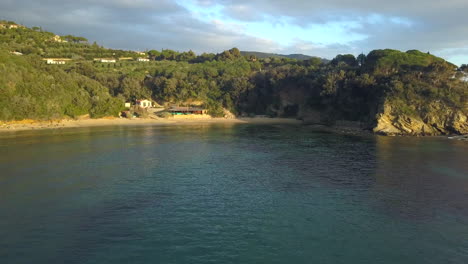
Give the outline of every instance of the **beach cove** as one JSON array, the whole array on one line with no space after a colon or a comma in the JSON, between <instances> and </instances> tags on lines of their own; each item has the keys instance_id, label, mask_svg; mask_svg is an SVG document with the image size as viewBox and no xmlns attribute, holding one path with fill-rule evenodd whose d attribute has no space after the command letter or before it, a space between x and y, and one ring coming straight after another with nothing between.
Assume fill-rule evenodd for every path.
<instances>
[{"instance_id":1,"label":"beach cove","mask_svg":"<svg viewBox=\"0 0 468 264\"><path fill-rule=\"evenodd\" d=\"M109 117L108 118L88 119L77 120L73 119L49 120L48 121L30 120L13 121L7 122L6 121L0 122L0 132L8 132L34 130L55 129L90 127L113 126L138 126L145 125L149 126L168 125L188 125L211 124L239 124L243 123L258 124L300 124L302 121L294 119L284 118L267 118L263 117L249 118L213 118L206 116L207 117L191 118L133 118L133 119Z\"/></svg>"}]
</instances>

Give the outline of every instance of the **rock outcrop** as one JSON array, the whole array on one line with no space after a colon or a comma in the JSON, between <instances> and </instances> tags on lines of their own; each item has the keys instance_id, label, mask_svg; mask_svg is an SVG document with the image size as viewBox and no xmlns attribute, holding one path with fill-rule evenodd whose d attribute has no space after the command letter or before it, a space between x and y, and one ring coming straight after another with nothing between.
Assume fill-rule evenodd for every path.
<instances>
[{"instance_id":1,"label":"rock outcrop","mask_svg":"<svg viewBox=\"0 0 468 264\"><path fill-rule=\"evenodd\" d=\"M374 133L386 135L433 135L468 134L468 117L466 111L448 107L439 102L431 102L425 109L425 111L421 110L411 115L401 113L396 109L389 102L385 102L382 107L382 111L376 115L376 124L373 130Z\"/></svg>"}]
</instances>

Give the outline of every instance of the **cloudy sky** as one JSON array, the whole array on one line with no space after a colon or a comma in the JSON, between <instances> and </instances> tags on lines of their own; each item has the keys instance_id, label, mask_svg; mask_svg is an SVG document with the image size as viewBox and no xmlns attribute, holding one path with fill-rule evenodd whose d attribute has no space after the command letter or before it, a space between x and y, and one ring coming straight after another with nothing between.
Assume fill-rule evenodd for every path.
<instances>
[{"instance_id":1,"label":"cloudy sky","mask_svg":"<svg viewBox=\"0 0 468 264\"><path fill-rule=\"evenodd\" d=\"M86 37L107 47L134 50L157 49L172 49L182 51L191 49L196 52L218 52L234 47L244 50L269 52L289 54L300 53L328 58L332 58L338 54L348 53L357 54L375 49L389 48L402 50L417 49L437 55L457 64L468 63L468 0L324 0L146 0L0 0L0 19L12 20L30 26L41 26L45 29L60 34L72 34Z\"/></svg>"}]
</instances>

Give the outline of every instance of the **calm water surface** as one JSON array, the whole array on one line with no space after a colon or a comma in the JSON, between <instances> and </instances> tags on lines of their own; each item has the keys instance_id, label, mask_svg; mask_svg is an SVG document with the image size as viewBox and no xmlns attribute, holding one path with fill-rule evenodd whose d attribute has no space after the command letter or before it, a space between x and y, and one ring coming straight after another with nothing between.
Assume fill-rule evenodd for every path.
<instances>
[{"instance_id":1,"label":"calm water surface","mask_svg":"<svg viewBox=\"0 0 468 264\"><path fill-rule=\"evenodd\" d=\"M204 125L173 127L116 127L10 133L0 135L0 264L39 263L341 263L468 263L468 143L440 138L399 138L364 136L350 136L321 132L308 127L271 125Z\"/></svg>"}]
</instances>

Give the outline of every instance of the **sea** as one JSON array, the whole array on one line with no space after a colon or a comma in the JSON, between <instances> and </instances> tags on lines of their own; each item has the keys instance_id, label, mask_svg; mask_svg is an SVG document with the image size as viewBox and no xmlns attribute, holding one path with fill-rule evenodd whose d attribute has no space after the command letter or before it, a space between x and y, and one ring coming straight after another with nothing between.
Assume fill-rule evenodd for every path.
<instances>
[{"instance_id":1,"label":"sea","mask_svg":"<svg viewBox=\"0 0 468 264\"><path fill-rule=\"evenodd\" d=\"M389 137L366 134L356 135L336 133L302 125L258 124L204 124L200 125L136 126L119 126L0 133L0 264L43 263L91 264L140 263L327 263L429 264L468 263L468 142L453 140L443 137Z\"/></svg>"}]
</instances>

